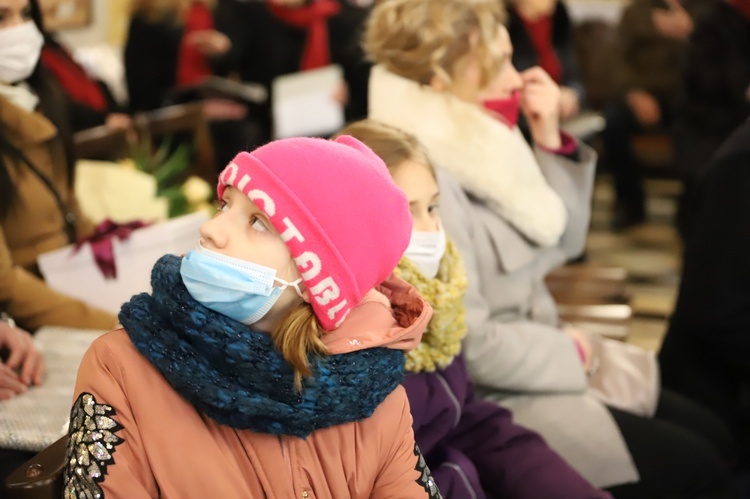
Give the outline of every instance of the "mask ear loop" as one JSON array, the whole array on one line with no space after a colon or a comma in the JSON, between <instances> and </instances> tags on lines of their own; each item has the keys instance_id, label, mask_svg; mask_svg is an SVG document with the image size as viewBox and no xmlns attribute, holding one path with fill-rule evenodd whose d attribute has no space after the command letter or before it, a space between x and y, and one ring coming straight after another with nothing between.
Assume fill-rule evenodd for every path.
<instances>
[{"instance_id":1,"label":"mask ear loop","mask_svg":"<svg viewBox=\"0 0 750 499\"><path fill-rule=\"evenodd\" d=\"M301 277L296 280L292 282L287 281L277 277L274 277L274 281L278 282L286 287L290 287L290 286L294 288L299 297L305 299L303 294L299 287L299 284L304 281ZM290 265L294 265L294 261L290 261Z\"/></svg>"},{"instance_id":2,"label":"mask ear loop","mask_svg":"<svg viewBox=\"0 0 750 499\"><path fill-rule=\"evenodd\" d=\"M298 278L298 279L288 284L293 287L300 298L304 298L304 296L302 292L299 287L299 284L304 281L303 280L302 278Z\"/></svg>"},{"instance_id":3,"label":"mask ear loop","mask_svg":"<svg viewBox=\"0 0 750 499\"><path fill-rule=\"evenodd\" d=\"M294 281L290 282L284 280L276 277L274 277L274 280L287 287L293 287L300 298L304 299L304 295L299 286L299 284L303 282L303 280L301 277ZM294 265L293 259L289 264Z\"/></svg>"},{"instance_id":4,"label":"mask ear loop","mask_svg":"<svg viewBox=\"0 0 750 499\"><path fill-rule=\"evenodd\" d=\"M289 287L293 287L298 295L302 298L304 298L303 294L298 285L304 280L300 278L292 282L289 282L279 278L274 277L274 281L280 283L284 288Z\"/></svg>"}]
</instances>

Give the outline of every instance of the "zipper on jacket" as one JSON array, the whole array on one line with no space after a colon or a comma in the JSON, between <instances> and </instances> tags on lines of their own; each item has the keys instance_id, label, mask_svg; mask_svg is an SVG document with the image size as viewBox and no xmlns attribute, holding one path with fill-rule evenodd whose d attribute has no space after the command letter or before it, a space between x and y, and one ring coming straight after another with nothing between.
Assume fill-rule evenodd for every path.
<instances>
[{"instance_id":1,"label":"zipper on jacket","mask_svg":"<svg viewBox=\"0 0 750 499\"><path fill-rule=\"evenodd\" d=\"M456 418L453 425L453 428L457 427L460 420L461 414L461 406L458 399L450 387L448 383L441 374L438 374L437 377L440 381L444 387L450 399L456 407Z\"/></svg>"}]
</instances>

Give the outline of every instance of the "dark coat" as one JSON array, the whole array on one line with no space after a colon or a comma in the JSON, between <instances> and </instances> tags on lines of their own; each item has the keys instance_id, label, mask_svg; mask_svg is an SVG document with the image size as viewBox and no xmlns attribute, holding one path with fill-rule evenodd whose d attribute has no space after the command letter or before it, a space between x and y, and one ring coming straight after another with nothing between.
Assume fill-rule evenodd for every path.
<instances>
[{"instance_id":1,"label":"dark coat","mask_svg":"<svg viewBox=\"0 0 750 499\"><path fill-rule=\"evenodd\" d=\"M721 2L715 5L696 27L688 47L684 81L684 96L678 111L678 166L686 179L692 180L708 162L715 151L722 143L750 114L750 101L747 96L750 85L750 21L729 4Z\"/></svg>"},{"instance_id":2,"label":"dark coat","mask_svg":"<svg viewBox=\"0 0 750 499\"><path fill-rule=\"evenodd\" d=\"M573 36L573 27L569 17L568 10L562 2L558 1L552 16L552 42L556 54L561 66L562 74L560 84L575 89L579 96L582 103L585 96L585 92L578 65ZM510 8L508 12L508 22L507 26L513 46L513 64L520 72L538 64L538 55L531 39L520 16L514 9Z\"/></svg>"},{"instance_id":3,"label":"dark coat","mask_svg":"<svg viewBox=\"0 0 750 499\"><path fill-rule=\"evenodd\" d=\"M723 418L732 430L738 449L750 450L750 415L747 404L747 395L750 391L750 272L750 232L747 225L747 214L750 210L750 121L746 121L719 149L706 168L693 185L689 230L685 241L684 264L677 303L659 354L663 386L681 393L704 405Z\"/></svg>"},{"instance_id":4,"label":"dark coat","mask_svg":"<svg viewBox=\"0 0 750 499\"><path fill-rule=\"evenodd\" d=\"M618 31L618 64L615 76L619 93L623 94L632 89L641 89L650 93L662 102L676 104L675 100L680 94L687 46L686 42L666 38L657 31L652 21L652 13L656 8L667 9L666 0L634 0L623 12ZM696 23L704 16L706 11L715 0L683 0L682 4Z\"/></svg>"},{"instance_id":5,"label":"dark coat","mask_svg":"<svg viewBox=\"0 0 750 499\"><path fill-rule=\"evenodd\" d=\"M151 22L138 15L134 15L130 23L124 54L125 73L130 102L130 111L135 112L152 110L163 106L171 89L175 86L179 49L185 27L175 19L167 19L156 22Z\"/></svg>"},{"instance_id":6,"label":"dark coat","mask_svg":"<svg viewBox=\"0 0 750 499\"><path fill-rule=\"evenodd\" d=\"M408 375L402 384L406 389L412 412L415 438L443 496L449 498L513 497L517 499L608 498L608 494L595 489L576 472L535 433L514 423L510 412L494 403L476 398L473 384L470 379L462 356L458 356L448 368L434 372Z\"/></svg>"},{"instance_id":7,"label":"dark coat","mask_svg":"<svg viewBox=\"0 0 750 499\"><path fill-rule=\"evenodd\" d=\"M220 0L215 10L214 19L216 29L226 34L232 42L232 48L217 67L226 72L236 72L242 81L259 83L270 89L271 82L278 76L299 71L303 51L306 39L306 31L286 24L271 13L263 2L246 2L234 0ZM364 54L360 44L360 38L369 10L341 1L341 12L328 19L329 39L331 62L342 65L350 93L350 100L346 110L347 120L365 118L367 109L367 84L369 77L370 64L364 61ZM257 111L260 119L270 128L270 100Z\"/></svg>"},{"instance_id":8,"label":"dark coat","mask_svg":"<svg viewBox=\"0 0 750 499\"><path fill-rule=\"evenodd\" d=\"M747 226L747 215L750 211L750 120L746 122L721 146L698 181L694 198L694 209L690 233L685 245L684 264L678 300L665 341L671 342L671 337L701 345L704 354L718 360L725 367L744 372L750 377L748 362L750 355L750 233Z\"/></svg>"},{"instance_id":9,"label":"dark coat","mask_svg":"<svg viewBox=\"0 0 750 499\"><path fill-rule=\"evenodd\" d=\"M69 114L72 131L76 132L105 124L108 114L123 112L108 87L103 81L87 77L96 84L105 100L105 107L97 109L84 102L77 101L69 94L65 86L61 85L67 97ZM76 67L84 75L86 71L76 62L68 50L53 38L45 39L44 51L54 55L60 61L72 68ZM46 60L42 58L42 65Z\"/></svg>"}]
</instances>

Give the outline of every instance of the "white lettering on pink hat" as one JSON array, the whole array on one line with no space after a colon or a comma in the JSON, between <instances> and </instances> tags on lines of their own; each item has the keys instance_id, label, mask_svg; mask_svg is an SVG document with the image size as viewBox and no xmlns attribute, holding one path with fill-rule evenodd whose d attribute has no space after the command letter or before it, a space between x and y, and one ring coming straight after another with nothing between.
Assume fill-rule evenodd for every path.
<instances>
[{"instance_id":1,"label":"white lettering on pink hat","mask_svg":"<svg viewBox=\"0 0 750 499\"><path fill-rule=\"evenodd\" d=\"M326 315L330 320L334 320L339 312L347 310L335 323L335 327L339 327L348 314L347 299L341 299L340 288L331 275L324 275L320 281L313 285L310 283L320 277L323 271L323 267L320 257L310 250L306 250L297 256L292 255L302 278L306 282L311 298L326 311ZM259 189L250 189L252 181L251 175L244 174L238 183L234 183L239 170L238 164L231 162L220 176L220 182L226 185L233 185L261 208L276 226L283 226L287 228L281 233L282 240L286 243L296 241L302 244L306 238L289 217L284 217L278 225L272 220L277 216L276 201L266 192Z\"/></svg>"}]
</instances>

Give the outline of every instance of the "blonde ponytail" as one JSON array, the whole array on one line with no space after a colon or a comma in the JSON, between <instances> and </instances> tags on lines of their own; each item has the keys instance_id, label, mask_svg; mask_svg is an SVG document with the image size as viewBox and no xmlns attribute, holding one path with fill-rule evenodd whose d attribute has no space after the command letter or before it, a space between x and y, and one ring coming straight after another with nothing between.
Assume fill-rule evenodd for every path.
<instances>
[{"instance_id":1,"label":"blonde ponytail","mask_svg":"<svg viewBox=\"0 0 750 499\"><path fill-rule=\"evenodd\" d=\"M303 302L292 309L282 321L271 336L277 349L288 363L293 367L295 375L295 386L300 392L302 388L302 378L311 375L309 355L322 356L326 354L326 348L322 341L323 330L318 321L310 304Z\"/></svg>"}]
</instances>

